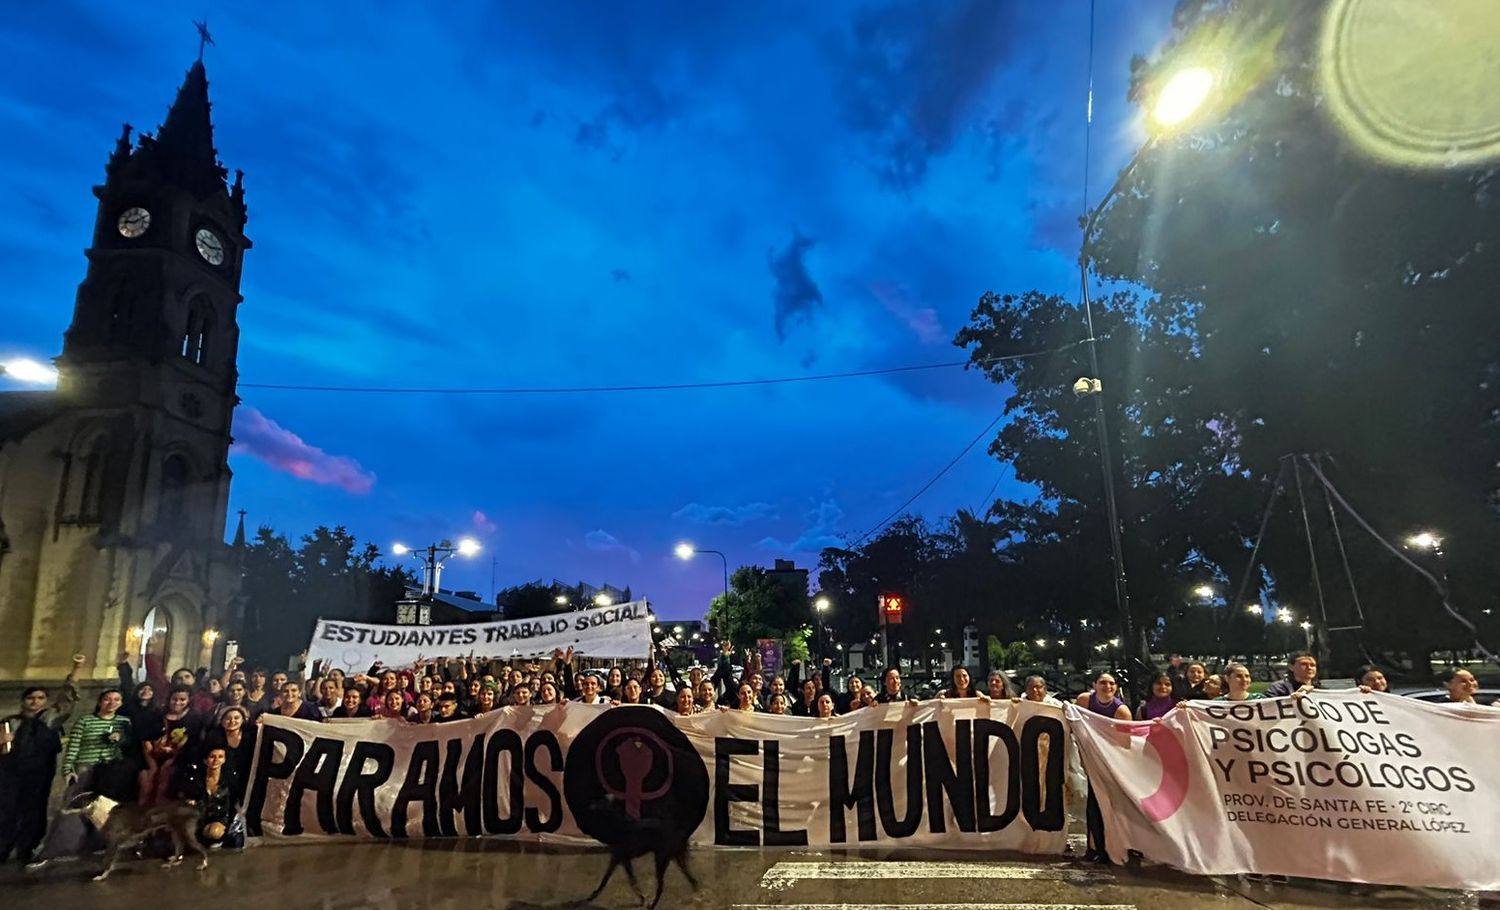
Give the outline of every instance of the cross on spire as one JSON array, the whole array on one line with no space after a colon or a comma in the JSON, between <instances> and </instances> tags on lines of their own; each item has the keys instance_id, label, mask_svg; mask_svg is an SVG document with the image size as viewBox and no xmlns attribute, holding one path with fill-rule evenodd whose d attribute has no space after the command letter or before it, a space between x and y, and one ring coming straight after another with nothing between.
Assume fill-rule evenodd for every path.
<instances>
[{"instance_id":1,"label":"cross on spire","mask_svg":"<svg viewBox=\"0 0 1500 910\"><path fill-rule=\"evenodd\" d=\"M192 20L199 36L198 62L202 62L204 50L206 45L214 45L215 43L208 29L205 17L205 21Z\"/></svg>"}]
</instances>

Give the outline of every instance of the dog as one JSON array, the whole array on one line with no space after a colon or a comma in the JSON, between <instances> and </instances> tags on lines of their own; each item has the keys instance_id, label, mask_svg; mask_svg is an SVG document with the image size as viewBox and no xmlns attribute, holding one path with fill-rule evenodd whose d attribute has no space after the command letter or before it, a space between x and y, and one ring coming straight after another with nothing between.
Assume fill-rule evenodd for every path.
<instances>
[{"instance_id":1,"label":"dog","mask_svg":"<svg viewBox=\"0 0 1500 910\"><path fill-rule=\"evenodd\" d=\"M81 794L89 798L77 806L63 809L62 814L81 815L92 823L106 842L106 865L93 881L104 881L119 863L125 851L142 843L152 834L165 829L171 834L173 852L162 868L172 868L184 860L184 844L200 854L199 870L206 869L210 857L195 835L200 811L195 804L188 802L164 801L146 807L133 803L121 803L99 794Z\"/></svg>"},{"instance_id":2,"label":"dog","mask_svg":"<svg viewBox=\"0 0 1500 910\"><path fill-rule=\"evenodd\" d=\"M671 862L676 862L695 892L700 886L687 865L688 842L692 832L679 822L668 819L630 819L614 800L606 800L610 807L616 810L619 835L606 845L610 852L610 862L598 886L583 902L591 902L601 894L616 868L623 866L633 891L638 898L645 901L633 871L632 860L650 854L654 855L656 876L656 892L647 909L654 910L662 897L665 874Z\"/></svg>"}]
</instances>

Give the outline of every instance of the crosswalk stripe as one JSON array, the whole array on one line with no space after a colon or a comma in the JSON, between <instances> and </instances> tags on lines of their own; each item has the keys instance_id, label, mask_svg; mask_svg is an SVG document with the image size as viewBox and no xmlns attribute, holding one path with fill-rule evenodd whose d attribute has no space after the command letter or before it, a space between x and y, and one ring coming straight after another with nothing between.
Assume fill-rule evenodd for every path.
<instances>
[{"instance_id":1,"label":"crosswalk stripe","mask_svg":"<svg viewBox=\"0 0 1500 910\"><path fill-rule=\"evenodd\" d=\"M731 910L1136 910L1136 905L1132 904L1027 903L921 903L899 904L834 903L784 904L733 904Z\"/></svg>"},{"instance_id":2,"label":"crosswalk stripe","mask_svg":"<svg viewBox=\"0 0 1500 910\"><path fill-rule=\"evenodd\" d=\"M801 880L991 879L1010 880L1062 880L1076 882L1090 882L1108 880L1106 875L1068 865L1037 865L1020 863L871 861L867 862L808 862L780 861L767 870L761 881L762 888L778 890L787 888Z\"/></svg>"}]
</instances>

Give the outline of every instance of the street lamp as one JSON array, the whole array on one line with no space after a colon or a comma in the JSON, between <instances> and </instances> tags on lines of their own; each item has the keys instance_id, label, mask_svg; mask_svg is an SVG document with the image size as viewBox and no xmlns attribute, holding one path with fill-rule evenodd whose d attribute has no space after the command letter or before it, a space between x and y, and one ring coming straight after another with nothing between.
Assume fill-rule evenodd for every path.
<instances>
[{"instance_id":1,"label":"street lamp","mask_svg":"<svg viewBox=\"0 0 1500 910\"><path fill-rule=\"evenodd\" d=\"M0 376L7 376L21 383L40 385L55 385L59 375L56 369L33 359L21 357L0 361Z\"/></svg>"},{"instance_id":2,"label":"street lamp","mask_svg":"<svg viewBox=\"0 0 1500 910\"><path fill-rule=\"evenodd\" d=\"M689 542L684 541L677 544L674 550L676 556L684 561L691 560L696 554L711 554L719 556L723 565L723 584L724 604L726 611L728 607L729 587L729 576L727 558L723 552L711 549L699 549Z\"/></svg>"},{"instance_id":3,"label":"street lamp","mask_svg":"<svg viewBox=\"0 0 1500 910\"><path fill-rule=\"evenodd\" d=\"M1259 604L1251 604L1246 606L1246 612L1260 617L1263 613L1263 607Z\"/></svg>"},{"instance_id":4,"label":"street lamp","mask_svg":"<svg viewBox=\"0 0 1500 910\"><path fill-rule=\"evenodd\" d=\"M825 596L819 596L813 604L817 618L818 640L817 657L826 656L824 652L826 631L824 619L824 614L831 608L831 601Z\"/></svg>"},{"instance_id":5,"label":"street lamp","mask_svg":"<svg viewBox=\"0 0 1500 910\"><path fill-rule=\"evenodd\" d=\"M1193 588L1193 593L1198 597L1205 600L1210 600L1214 599L1216 593L1213 587L1207 584L1203 584Z\"/></svg>"},{"instance_id":6,"label":"street lamp","mask_svg":"<svg viewBox=\"0 0 1500 910\"><path fill-rule=\"evenodd\" d=\"M1212 93L1216 80L1212 71L1199 65L1179 71L1162 83L1153 103L1150 120L1154 129L1085 220L1079 256L1081 298L1085 314L1090 376L1080 378L1073 386L1075 395L1092 397L1093 402L1113 568L1113 585L1122 637L1140 669L1150 665L1144 635L1135 636L1130 608L1112 461L1103 395L1103 388L1089 288L1089 275L1092 259L1092 235L1099 219L1148 152L1170 131L1183 125L1202 109ZM1090 123L1092 118L1093 100L1090 87L1088 106ZM1131 672L1131 679L1136 680L1141 674Z\"/></svg>"},{"instance_id":7,"label":"street lamp","mask_svg":"<svg viewBox=\"0 0 1500 910\"><path fill-rule=\"evenodd\" d=\"M1441 549L1441 538L1429 531L1421 531L1406 538L1406 543L1408 547L1436 552Z\"/></svg>"},{"instance_id":8,"label":"street lamp","mask_svg":"<svg viewBox=\"0 0 1500 910\"><path fill-rule=\"evenodd\" d=\"M568 604L569 600L567 596L563 595L557 595L555 598L555 603L560 606L564 606Z\"/></svg>"},{"instance_id":9,"label":"street lamp","mask_svg":"<svg viewBox=\"0 0 1500 910\"><path fill-rule=\"evenodd\" d=\"M1289 624L1293 622L1293 616L1291 610L1287 608L1281 608L1277 610L1276 618L1278 622L1285 624Z\"/></svg>"},{"instance_id":10,"label":"street lamp","mask_svg":"<svg viewBox=\"0 0 1500 910\"><path fill-rule=\"evenodd\" d=\"M613 600L608 594L600 593L595 596L594 600L595 606L606 607L613 605Z\"/></svg>"},{"instance_id":11,"label":"street lamp","mask_svg":"<svg viewBox=\"0 0 1500 910\"><path fill-rule=\"evenodd\" d=\"M411 555L415 557L422 557L424 570L423 595L435 595L440 589L440 577L444 563L455 554L470 558L481 550L480 544L471 538L462 538L457 545L446 539L430 545L419 553L398 541L391 548L393 554L399 556Z\"/></svg>"}]
</instances>

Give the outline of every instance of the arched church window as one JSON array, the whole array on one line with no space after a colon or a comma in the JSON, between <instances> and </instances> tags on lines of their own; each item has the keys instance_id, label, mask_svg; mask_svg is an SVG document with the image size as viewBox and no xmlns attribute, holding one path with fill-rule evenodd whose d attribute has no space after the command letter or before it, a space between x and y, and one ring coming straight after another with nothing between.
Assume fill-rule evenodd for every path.
<instances>
[{"instance_id":1,"label":"arched church window","mask_svg":"<svg viewBox=\"0 0 1500 910\"><path fill-rule=\"evenodd\" d=\"M108 437L102 435L95 438L85 451L81 465L81 474L80 495L77 514L80 521L87 522L97 522L102 518L105 483L105 475L108 468L108 456L109 442Z\"/></svg>"},{"instance_id":2,"label":"arched church window","mask_svg":"<svg viewBox=\"0 0 1500 910\"><path fill-rule=\"evenodd\" d=\"M158 515L162 523L181 523L187 518L192 479L191 467L186 457L181 454L172 454L167 457L162 466L161 493Z\"/></svg>"}]
</instances>

